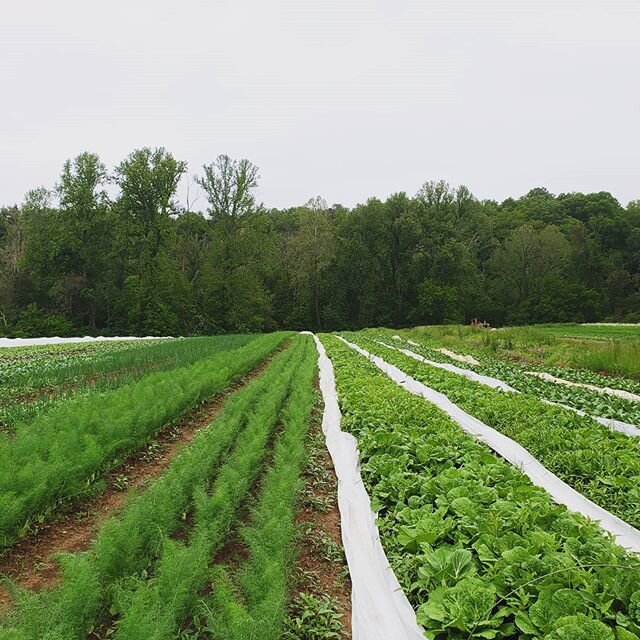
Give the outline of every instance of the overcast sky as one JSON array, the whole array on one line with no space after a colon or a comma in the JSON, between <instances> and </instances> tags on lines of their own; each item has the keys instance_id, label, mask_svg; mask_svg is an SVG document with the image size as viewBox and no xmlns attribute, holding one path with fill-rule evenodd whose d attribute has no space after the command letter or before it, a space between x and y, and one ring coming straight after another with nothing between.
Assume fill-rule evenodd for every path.
<instances>
[{"instance_id":1,"label":"overcast sky","mask_svg":"<svg viewBox=\"0 0 640 640\"><path fill-rule=\"evenodd\" d=\"M0 205L20 202L28 188L54 185L64 161L85 150L97 152L110 168L139 146L163 146L188 163L192 175L221 153L248 158L261 168L259 198L269 206L294 206L316 195L350 206L373 195L384 197L399 190L413 194L425 180L442 178L454 185L465 184L480 198L502 199L542 185L554 192L609 190L624 203L640 197L640 2L636 0L247 0L112 0L108 3L85 0L4 1L0 17Z\"/></svg>"}]
</instances>

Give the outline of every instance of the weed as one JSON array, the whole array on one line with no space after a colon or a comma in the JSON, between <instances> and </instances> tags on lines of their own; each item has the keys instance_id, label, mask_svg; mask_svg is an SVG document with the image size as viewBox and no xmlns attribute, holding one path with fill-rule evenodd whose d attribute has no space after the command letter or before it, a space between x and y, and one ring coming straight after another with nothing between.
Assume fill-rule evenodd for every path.
<instances>
[{"instance_id":1,"label":"weed","mask_svg":"<svg viewBox=\"0 0 640 640\"><path fill-rule=\"evenodd\" d=\"M152 441L146 448L144 452L140 458L145 462L150 462L157 459L160 456L161 448L160 444L156 441ZM170 433L169 437L173 439L173 429Z\"/></svg>"},{"instance_id":2,"label":"weed","mask_svg":"<svg viewBox=\"0 0 640 640\"><path fill-rule=\"evenodd\" d=\"M346 561L343 547L334 540L327 532L321 530L315 532L313 536L311 536L312 543L319 551L322 557L329 562L346 565Z\"/></svg>"},{"instance_id":3,"label":"weed","mask_svg":"<svg viewBox=\"0 0 640 640\"><path fill-rule=\"evenodd\" d=\"M129 482L129 477L124 474L119 474L113 479L113 484L114 488L118 491L124 491L128 488Z\"/></svg>"},{"instance_id":4,"label":"weed","mask_svg":"<svg viewBox=\"0 0 640 640\"><path fill-rule=\"evenodd\" d=\"M342 633L341 615L338 611L338 603L328 595L315 596L305 593L299 593L291 604L282 640L340 640Z\"/></svg>"}]
</instances>

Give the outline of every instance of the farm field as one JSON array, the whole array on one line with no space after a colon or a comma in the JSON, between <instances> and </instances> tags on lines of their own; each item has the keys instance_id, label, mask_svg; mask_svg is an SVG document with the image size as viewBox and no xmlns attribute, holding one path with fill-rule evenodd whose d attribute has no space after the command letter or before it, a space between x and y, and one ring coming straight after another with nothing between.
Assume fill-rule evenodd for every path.
<instances>
[{"instance_id":1,"label":"farm field","mask_svg":"<svg viewBox=\"0 0 640 640\"><path fill-rule=\"evenodd\" d=\"M396 638L403 639L640 640L640 380L626 371L625 354L637 343L632 328L600 327L612 336L565 337L566 326L511 329L511 339L498 331L460 327L420 327L400 330L376 329L313 336L291 332L161 340L42 346L0 350L3 401L0 440L0 598L0 639L285 639ZM605 370L575 364L600 348L604 339L623 346Z\"/></svg>"},{"instance_id":2,"label":"farm field","mask_svg":"<svg viewBox=\"0 0 640 640\"><path fill-rule=\"evenodd\" d=\"M564 367L577 370L576 375L581 376L581 370L607 375L622 376L640 380L640 325L617 325L597 324L587 325L573 324L561 325L538 325L530 327L501 328L495 330L456 325L419 327L408 331L407 335L420 336L435 346L457 348L463 352L497 356L511 361Z\"/></svg>"}]
</instances>

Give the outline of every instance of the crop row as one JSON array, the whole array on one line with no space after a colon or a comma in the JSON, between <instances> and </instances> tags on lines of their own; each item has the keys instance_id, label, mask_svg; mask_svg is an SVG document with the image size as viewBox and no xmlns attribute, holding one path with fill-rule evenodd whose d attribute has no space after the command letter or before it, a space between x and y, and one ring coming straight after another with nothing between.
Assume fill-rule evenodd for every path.
<instances>
[{"instance_id":1,"label":"crop row","mask_svg":"<svg viewBox=\"0 0 640 640\"><path fill-rule=\"evenodd\" d=\"M275 446L272 465L264 479L256 507L253 511L250 524L242 530L241 537L249 555L235 575L221 566L215 574L211 593L205 602L208 632L213 640L246 640L251 637L266 640L278 640L282 638L285 619L285 606L288 600L289 577L294 560L295 519L298 493L301 486L301 473L306 458L305 441L314 400L313 379L316 372L315 348L309 338L311 352L297 375L296 385L282 414L283 430Z\"/></svg>"},{"instance_id":2,"label":"crop row","mask_svg":"<svg viewBox=\"0 0 640 640\"><path fill-rule=\"evenodd\" d=\"M193 609L198 597L199 590L203 587L209 574L209 564L230 531L238 509L261 470L268 448L268 442L278 421L282 405L288 398L289 385L281 385L267 400L256 407L246 429L240 434L233 450L219 471L210 494L201 489L195 496L195 508L194 523L188 544L165 540L153 580L142 580L132 588L128 586L129 596L115 635L116 640L168 639L175 637L181 624ZM298 378L299 366L293 369L293 377ZM310 343L306 339L307 357L310 352ZM311 379L305 381L311 386Z\"/></svg>"},{"instance_id":3,"label":"crop row","mask_svg":"<svg viewBox=\"0 0 640 640\"><path fill-rule=\"evenodd\" d=\"M470 353L480 359L487 355L510 361L528 363L535 367L561 367L574 381L591 382L605 387L613 378L613 385L632 392L640 393L640 332L637 327L625 330L625 335L607 326L606 331L601 327L589 327L554 325L531 327L517 327L488 330L465 326L444 325L438 326L417 327L399 332L415 340L426 341L464 353Z\"/></svg>"},{"instance_id":4,"label":"crop row","mask_svg":"<svg viewBox=\"0 0 640 640\"><path fill-rule=\"evenodd\" d=\"M193 442L172 462L166 472L120 514L105 524L89 552L67 557L63 582L58 588L38 594L24 592L19 595L18 606L4 629L15 639L56 638L83 638L110 616L112 629L118 638L175 638L179 627L185 625L199 597L200 590L209 578L209 563L235 521L239 505L246 499L248 489L261 471L268 448L267 444L281 418L300 408L299 387L312 386L308 372L314 363L311 340L296 337L292 347L275 357L263 374L227 399L221 416L197 435ZM179 541L181 531L185 541Z\"/></svg>"},{"instance_id":5,"label":"crop row","mask_svg":"<svg viewBox=\"0 0 640 640\"><path fill-rule=\"evenodd\" d=\"M555 376L563 378L578 383L591 384L602 387L609 387L626 391L637 394L640 394L640 381L618 375L604 375L588 369L581 369L570 367L563 367L547 365L541 367L537 366L533 367L528 367L528 369L543 370ZM583 350L587 351L589 347L584 347Z\"/></svg>"},{"instance_id":6,"label":"crop row","mask_svg":"<svg viewBox=\"0 0 640 640\"><path fill-rule=\"evenodd\" d=\"M29 424L38 416L75 395L104 391L133 381L153 371L166 371L193 363L220 352L241 347L255 337L247 334L173 340L118 342L97 343L85 346L84 350L75 350L65 357L58 354L54 357L39 357L36 350L34 358L13 365L0 372L2 383L0 394L0 429L12 432ZM69 350L71 345L64 345Z\"/></svg>"},{"instance_id":7,"label":"crop row","mask_svg":"<svg viewBox=\"0 0 640 640\"><path fill-rule=\"evenodd\" d=\"M131 350L139 347L143 348L152 344L165 340L163 337L156 340L132 341L102 341L21 346L15 347L0 348L0 374L4 380L11 380L14 385L19 378L33 378L39 369L53 369L59 367L71 366L76 362L83 360L91 361L123 350Z\"/></svg>"},{"instance_id":8,"label":"crop row","mask_svg":"<svg viewBox=\"0 0 640 640\"><path fill-rule=\"evenodd\" d=\"M637 640L640 636L640 559L611 542L596 524L553 503L547 493L534 485L521 473L468 436L435 406L404 391L366 360L333 337L322 338L334 366L343 417L342 427L358 438L363 478L377 512L381 540L393 568L430 639L511 638L525 640Z\"/></svg>"},{"instance_id":9,"label":"crop row","mask_svg":"<svg viewBox=\"0 0 640 640\"><path fill-rule=\"evenodd\" d=\"M468 413L521 444L548 469L568 484L597 504L621 518L636 528L640 527L640 441L609 429L590 419L558 407L547 405L532 396L507 393L489 388L455 374L428 365L357 335L351 335L353 340L426 385L444 394L454 403Z\"/></svg>"},{"instance_id":10,"label":"crop row","mask_svg":"<svg viewBox=\"0 0 640 640\"><path fill-rule=\"evenodd\" d=\"M5 437L0 442L0 547L11 544L29 524L32 519L44 513L63 500L77 497L87 491L95 480L121 457L137 449L151 438L164 426L207 397L224 389L234 380L246 373L282 343L287 334L279 333L259 337L243 346L168 372L152 373L133 383L101 394L91 394L71 400L35 420L28 429L19 431L14 438Z\"/></svg>"},{"instance_id":11,"label":"crop row","mask_svg":"<svg viewBox=\"0 0 640 640\"><path fill-rule=\"evenodd\" d=\"M640 426L640 402L629 400L590 389L573 387L545 380L527 373L532 368L515 363L509 363L482 355L479 365L464 363L454 360L436 350L433 346L420 343L416 345L414 340L413 344L402 343L403 348L407 348L435 362L444 362L502 380L517 390L534 396L538 398L570 406L583 411L591 415L614 419ZM606 386L595 373L584 378L576 381L576 375L571 375L571 370L536 366L534 371L540 371L569 380L602 386ZM612 387L616 384L608 378L608 386ZM383 339L389 343L389 335L385 334ZM371 337L380 337L380 334L370 333Z\"/></svg>"},{"instance_id":12,"label":"crop row","mask_svg":"<svg viewBox=\"0 0 640 640\"><path fill-rule=\"evenodd\" d=\"M66 383L78 382L81 378L94 372L108 370L110 361L119 362L126 362L130 359L139 357L134 352L147 350L163 343L178 341L157 340L145 341L121 341L22 347L0 349L0 378L3 382L1 394L2 401L11 401L16 398L20 401L28 394L40 389L53 388Z\"/></svg>"},{"instance_id":13,"label":"crop row","mask_svg":"<svg viewBox=\"0 0 640 640\"><path fill-rule=\"evenodd\" d=\"M520 360L509 360L509 363L515 365L523 370L533 370L545 371L555 376L580 383L592 384L602 387L612 387L634 393L640 393L640 381L617 374L610 373L606 375L587 368L577 368L573 366L558 366L548 363L527 363ZM486 351L480 352L462 338L453 346L449 343L450 348L475 355L482 365L486 361L493 361L504 362L504 360ZM426 339L420 331L415 329L401 330L403 336L417 341L422 344L427 343L431 346L443 346L435 340ZM586 352L595 347L601 349L601 345L592 345L588 343L576 343L572 350ZM530 344L522 355L535 354L537 349L535 344ZM611 349L615 348L616 344L611 342ZM485 335L495 335L495 331Z\"/></svg>"}]
</instances>

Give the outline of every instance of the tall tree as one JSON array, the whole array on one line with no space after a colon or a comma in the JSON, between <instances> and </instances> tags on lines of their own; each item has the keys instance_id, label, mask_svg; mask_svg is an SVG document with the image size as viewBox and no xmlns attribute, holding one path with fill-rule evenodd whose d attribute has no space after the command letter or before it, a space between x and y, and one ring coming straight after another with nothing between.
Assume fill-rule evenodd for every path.
<instances>
[{"instance_id":1,"label":"tall tree","mask_svg":"<svg viewBox=\"0 0 640 640\"><path fill-rule=\"evenodd\" d=\"M63 275L69 315L79 324L88 324L92 329L96 329L96 316L98 305L98 289L102 286L108 260L107 253L109 249L108 227L109 201L106 190L107 176L106 167L95 154L85 152L65 163L57 189L60 204L59 209L59 221L66 245L65 250L69 256L69 270Z\"/></svg>"},{"instance_id":2,"label":"tall tree","mask_svg":"<svg viewBox=\"0 0 640 640\"><path fill-rule=\"evenodd\" d=\"M234 160L226 155L220 155L214 162L203 166L204 176L196 178L196 182L201 186L205 193L209 204L208 213L214 221L221 221L230 228L236 225L241 217L254 211L256 205L253 191L258 185L259 175L259 168L246 159Z\"/></svg>"},{"instance_id":3,"label":"tall tree","mask_svg":"<svg viewBox=\"0 0 640 640\"><path fill-rule=\"evenodd\" d=\"M15 315L19 282L26 245L26 236L23 217L18 207L0 209L0 331L6 332Z\"/></svg>"},{"instance_id":4,"label":"tall tree","mask_svg":"<svg viewBox=\"0 0 640 640\"><path fill-rule=\"evenodd\" d=\"M298 228L288 239L286 250L286 260L295 297L312 313L316 329L320 331L323 327L321 313L321 302L320 298L323 276L330 264L335 251L333 234L328 214L328 205L320 196L309 200L298 212Z\"/></svg>"},{"instance_id":5,"label":"tall tree","mask_svg":"<svg viewBox=\"0 0 640 640\"><path fill-rule=\"evenodd\" d=\"M508 306L512 307L508 315L513 322L524 322L532 311L532 306L539 302L545 289L553 286L562 273L567 264L570 254L570 244L556 226L547 226L538 232L531 225L524 225L513 232L495 254L493 264L495 277L508 301Z\"/></svg>"},{"instance_id":6,"label":"tall tree","mask_svg":"<svg viewBox=\"0 0 640 640\"><path fill-rule=\"evenodd\" d=\"M226 330L260 330L271 326L272 311L271 304L271 295L265 284L265 268L273 259L277 242L272 224L263 208L257 206L253 192L258 184L258 168L246 159L234 160L222 154L213 163L203 166L204 175L196 179L207 199L212 229L209 299L214 324Z\"/></svg>"},{"instance_id":7,"label":"tall tree","mask_svg":"<svg viewBox=\"0 0 640 640\"><path fill-rule=\"evenodd\" d=\"M118 287L123 291L119 298L118 310L119 322L125 322L136 331L152 334L174 332L179 326L177 315L171 301L175 285L173 257L167 242L172 232L172 216L181 212L175 197L178 184L187 167L186 163L178 160L163 148L143 148L135 151L116 168L116 180L122 191L116 204L119 226L116 250L120 260L119 279Z\"/></svg>"},{"instance_id":8,"label":"tall tree","mask_svg":"<svg viewBox=\"0 0 640 640\"><path fill-rule=\"evenodd\" d=\"M29 191L21 207L0 209L0 332L26 335L83 332L181 334L310 327L333 329L457 321L464 322L475 316L496 323L523 323L545 321L640 320L640 201L623 206L608 192L556 194L539 187L520 197L497 202L477 200L466 186L454 188L443 181L426 182L413 198L399 192L384 200L373 198L350 209L315 199L300 207L268 211L255 201L259 169L247 160L235 160L223 154L204 167L196 182L201 192L188 194L184 208L177 202L176 189L187 168L163 148L134 150L110 175L96 154L84 153L65 163L56 188ZM113 201L107 195L109 181L121 189ZM204 206L205 195L207 212L195 211L196 204Z\"/></svg>"},{"instance_id":9,"label":"tall tree","mask_svg":"<svg viewBox=\"0 0 640 640\"><path fill-rule=\"evenodd\" d=\"M118 203L122 215L130 221L133 230L140 234L138 248L144 261L152 261L159 251L171 214L177 213L179 209L175 197L178 184L187 167L185 162L176 160L172 154L161 147L156 149L144 148L136 150L116 168L116 181L122 191Z\"/></svg>"}]
</instances>

